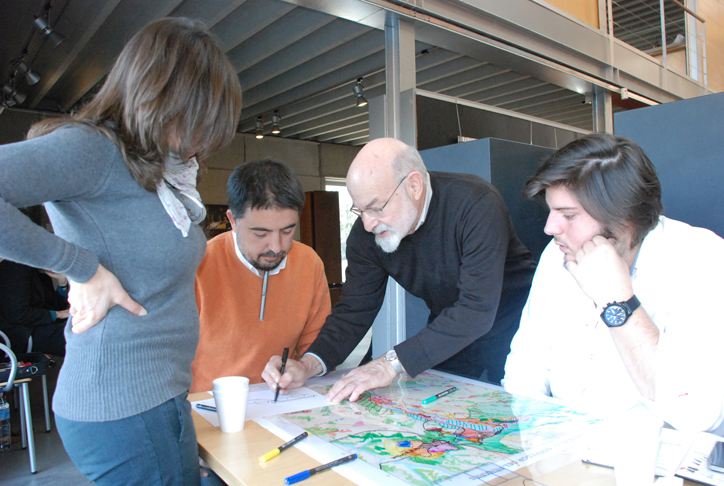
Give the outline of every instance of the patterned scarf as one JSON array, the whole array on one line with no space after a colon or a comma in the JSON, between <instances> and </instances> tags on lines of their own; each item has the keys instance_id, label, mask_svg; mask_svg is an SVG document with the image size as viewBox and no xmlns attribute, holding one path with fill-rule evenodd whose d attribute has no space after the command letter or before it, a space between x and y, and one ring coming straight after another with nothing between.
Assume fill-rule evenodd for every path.
<instances>
[{"instance_id":1,"label":"patterned scarf","mask_svg":"<svg viewBox=\"0 0 724 486\"><path fill-rule=\"evenodd\" d=\"M186 163L173 153L165 161L165 168L162 181L157 185L157 193L166 211L171 218L174 224L182 233L185 238L188 234L191 223L199 224L206 216L206 209L196 188L196 179L199 166L195 157L190 158Z\"/></svg>"}]
</instances>

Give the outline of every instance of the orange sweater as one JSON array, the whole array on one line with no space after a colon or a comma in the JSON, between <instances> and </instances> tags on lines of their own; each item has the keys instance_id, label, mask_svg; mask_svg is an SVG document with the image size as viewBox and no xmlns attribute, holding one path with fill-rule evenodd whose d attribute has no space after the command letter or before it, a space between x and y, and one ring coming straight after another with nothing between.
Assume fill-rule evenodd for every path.
<instances>
[{"instance_id":1,"label":"orange sweater","mask_svg":"<svg viewBox=\"0 0 724 486\"><path fill-rule=\"evenodd\" d=\"M232 232L226 232L209 241L205 255L196 276L196 295L200 316L200 337L195 360L192 365L193 377L191 393L212 390L212 380L218 377L238 375L248 377L251 383L262 382L261 374L266 364L273 355L281 355L284 347L290 348L289 358L299 359L316 337L331 310L330 295L322 261L312 248L295 241L287 257L286 267L277 274L269 276L268 281L264 321L259 320L263 279L253 273L239 259L235 252Z\"/></svg>"}]
</instances>

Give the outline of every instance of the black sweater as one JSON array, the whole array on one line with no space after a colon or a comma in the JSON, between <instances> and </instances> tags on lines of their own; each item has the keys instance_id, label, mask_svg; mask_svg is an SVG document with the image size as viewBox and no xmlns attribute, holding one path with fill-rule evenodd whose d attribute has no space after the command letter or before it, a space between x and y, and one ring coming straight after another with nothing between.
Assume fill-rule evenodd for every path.
<instances>
[{"instance_id":1,"label":"black sweater","mask_svg":"<svg viewBox=\"0 0 724 486\"><path fill-rule=\"evenodd\" d=\"M373 233L365 232L361 219L356 222L347 241L348 264L342 297L308 351L319 356L330 369L342 363L370 328L383 302L388 275L393 278L410 293L424 300L431 311L427 326L395 347L401 362L411 376L445 362L449 365L440 368L476 377L483 371L475 366L480 360L474 354L482 348L470 345L477 341L488 340L504 334L511 338L519 323L521 312L527 298L535 267L531 254L517 237L502 197L492 185L477 176L462 174L430 172L433 193L425 221L414 233L403 238L396 252L387 254L376 245ZM506 351L501 355L504 365Z\"/></svg>"},{"instance_id":2,"label":"black sweater","mask_svg":"<svg viewBox=\"0 0 724 486\"><path fill-rule=\"evenodd\" d=\"M67 299L55 290L51 278L47 275L34 268L7 260L2 260L0 264L0 326L18 326L33 327L51 324L53 320L50 311L64 310L69 307Z\"/></svg>"}]
</instances>

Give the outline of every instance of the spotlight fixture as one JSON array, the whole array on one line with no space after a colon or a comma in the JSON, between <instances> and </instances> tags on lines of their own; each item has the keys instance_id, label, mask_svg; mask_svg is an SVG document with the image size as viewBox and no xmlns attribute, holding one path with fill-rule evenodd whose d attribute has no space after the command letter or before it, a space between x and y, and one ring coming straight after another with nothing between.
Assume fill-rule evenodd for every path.
<instances>
[{"instance_id":1,"label":"spotlight fixture","mask_svg":"<svg viewBox=\"0 0 724 486\"><path fill-rule=\"evenodd\" d=\"M28 85L33 85L40 81L40 75L32 71L22 58L15 60L12 62L14 66L19 72L25 76Z\"/></svg>"},{"instance_id":2,"label":"spotlight fixture","mask_svg":"<svg viewBox=\"0 0 724 486\"><path fill-rule=\"evenodd\" d=\"M281 118L279 114L278 110L275 110L273 114L272 119L273 123L271 133L275 135L277 135L281 133L280 126L280 122Z\"/></svg>"},{"instance_id":3,"label":"spotlight fixture","mask_svg":"<svg viewBox=\"0 0 724 486\"><path fill-rule=\"evenodd\" d=\"M56 48L65 38L65 37L52 29L49 25L46 19L42 15L34 19L34 24L42 33L46 35Z\"/></svg>"},{"instance_id":4,"label":"spotlight fixture","mask_svg":"<svg viewBox=\"0 0 724 486\"><path fill-rule=\"evenodd\" d=\"M0 114L6 108L8 108L16 105L16 103L11 97L9 100L5 94L3 94L2 99L2 103L0 103Z\"/></svg>"},{"instance_id":5,"label":"spotlight fixture","mask_svg":"<svg viewBox=\"0 0 724 486\"><path fill-rule=\"evenodd\" d=\"M263 123L262 118L260 115L256 120L256 139L262 139L264 138L263 129Z\"/></svg>"},{"instance_id":6,"label":"spotlight fixture","mask_svg":"<svg viewBox=\"0 0 724 486\"><path fill-rule=\"evenodd\" d=\"M2 88L2 92L6 94L10 98L9 102L13 102L18 105L22 104L26 100L27 95L23 93L18 93L14 88L9 85L11 84L5 84Z\"/></svg>"},{"instance_id":7,"label":"spotlight fixture","mask_svg":"<svg viewBox=\"0 0 724 486\"><path fill-rule=\"evenodd\" d=\"M352 88L355 94L357 99L357 107L361 107L366 106L368 102L364 95L364 88L362 84L363 77L357 78L357 84Z\"/></svg>"}]
</instances>

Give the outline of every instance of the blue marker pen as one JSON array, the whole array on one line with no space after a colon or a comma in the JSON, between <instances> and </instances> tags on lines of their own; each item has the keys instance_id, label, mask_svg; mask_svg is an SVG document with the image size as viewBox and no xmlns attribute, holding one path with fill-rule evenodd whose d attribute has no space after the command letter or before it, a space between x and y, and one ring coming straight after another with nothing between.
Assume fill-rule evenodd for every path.
<instances>
[{"instance_id":1,"label":"blue marker pen","mask_svg":"<svg viewBox=\"0 0 724 486\"><path fill-rule=\"evenodd\" d=\"M294 475L284 479L285 485L291 485L306 479L315 474L331 468L351 461L357 458L357 454L352 454L329 463Z\"/></svg>"}]
</instances>

